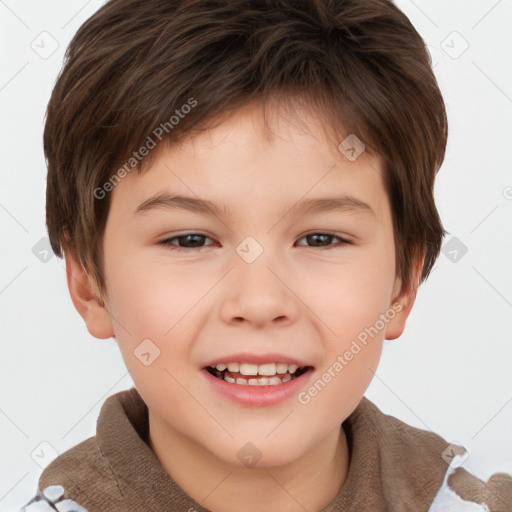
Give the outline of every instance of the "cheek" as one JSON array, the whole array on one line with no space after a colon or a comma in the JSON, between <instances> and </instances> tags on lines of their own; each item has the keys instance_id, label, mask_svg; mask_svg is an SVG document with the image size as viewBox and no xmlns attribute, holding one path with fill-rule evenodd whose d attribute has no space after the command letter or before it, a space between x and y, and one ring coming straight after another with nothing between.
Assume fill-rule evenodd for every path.
<instances>
[{"instance_id":1,"label":"cheek","mask_svg":"<svg viewBox=\"0 0 512 512\"><path fill-rule=\"evenodd\" d=\"M208 284L196 274L191 274L178 265L166 263L165 260L157 261L142 256L138 258L127 256L117 259L117 264L109 263L106 259L106 271L109 278L109 291L111 313L119 323L130 333L145 337L166 338L171 337L173 330L180 320L197 304L208 289ZM115 257L111 258L110 262L116 261Z\"/></svg>"},{"instance_id":2,"label":"cheek","mask_svg":"<svg viewBox=\"0 0 512 512\"><path fill-rule=\"evenodd\" d=\"M108 290L110 311L113 318L116 338L122 357L139 391L148 404L155 400L155 394L160 394L164 397L174 396L176 410L185 405L190 398L177 383L185 380L184 366L177 363L189 359L190 339L196 334L189 329L187 313L193 315L193 309L205 292L204 285L190 281L187 276L168 265L158 265L132 257L124 257L117 260L119 264L115 265L106 263L105 267L109 277ZM115 261L112 257L109 262ZM174 375L177 381L170 376Z\"/></svg>"},{"instance_id":3,"label":"cheek","mask_svg":"<svg viewBox=\"0 0 512 512\"><path fill-rule=\"evenodd\" d=\"M342 264L333 264L327 265L321 262L309 266L307 274L300 281L301 285L298 293L311 310L315 312L334 337L342 343L355 337L361 330L374 324L381 313L385 313L390 306L390 299L394 282L394 264L393 255L387 255L382 251L371 254L365 254L361 251L358 255Z\"/></svg>"}]
</instances>

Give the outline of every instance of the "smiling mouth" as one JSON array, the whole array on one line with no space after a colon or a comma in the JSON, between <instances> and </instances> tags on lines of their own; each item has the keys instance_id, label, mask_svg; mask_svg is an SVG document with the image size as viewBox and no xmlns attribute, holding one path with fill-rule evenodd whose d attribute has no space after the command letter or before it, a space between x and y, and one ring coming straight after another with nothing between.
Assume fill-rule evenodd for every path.
<instances>
[{"instance_id":1,"label":"smiling mouth","mask_svg":"<svg viewBox=\"0 0 512 512\"><path fill-rule=\"evenodd\" d=\"M267 386L280 385L292 380L313 369L312 366L299 367L295 365L269 363L261 365L248 364L231 363L227 364L219 364L214 367L208 366L205 368L211 375L228 383L240 385Z\"/></svg>"}]
</instances>

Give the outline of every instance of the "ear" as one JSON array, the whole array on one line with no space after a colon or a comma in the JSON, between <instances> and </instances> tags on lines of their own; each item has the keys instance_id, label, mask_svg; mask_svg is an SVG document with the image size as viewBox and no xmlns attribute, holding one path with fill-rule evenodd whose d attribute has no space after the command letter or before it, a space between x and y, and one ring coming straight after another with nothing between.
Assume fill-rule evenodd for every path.
<instances>
[{"instance_id":1,"label":"ear","mask_svg":"<svg viewBox=\"0 0 512 512\"><path fill-rule=\"evenodd\" d=\"M84 269L82 265L79 261L74 250L70 249L65 251L67 282L72 301L79 314L84 320L90 334L96 338L105 339L115 336L110 316L103 301L100 297L99 288L94 280Z\"/></svg>"},{"instance_id":2,"label":"ear","mask_svg":"<svg viewBox=\"0 0 512 512\"><path fill-rule=\"evenodd\" d=\"M417 257L414 263L409 282L402 288L402 280L397 276L395 282L393 293L393 298L389 307L397 314L387 323L385 334L385 339L393 340L401 336L405 328L406 322L414 304L418 287L420 282L425 256L425 252L419 257Z\"/></svg>"}]
</instances>

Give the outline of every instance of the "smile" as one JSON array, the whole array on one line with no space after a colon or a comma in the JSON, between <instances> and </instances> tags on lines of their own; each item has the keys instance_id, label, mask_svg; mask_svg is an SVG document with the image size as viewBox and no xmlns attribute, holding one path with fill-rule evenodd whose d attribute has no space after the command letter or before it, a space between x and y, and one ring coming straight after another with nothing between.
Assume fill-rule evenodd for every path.
<instances>
[{"instance_id":1,"label":"smile","mask_svg":"<svg viewBox=\"0 0 512 512\"><path fill-rule=\"evenodd\" d=\"M228 363L220 363L213 367L207 365L206 370L215 377L229 383L238 385L261 386L273 386L283 384L298 377L309 370L310 366L300 367L294 364L278 363L273 362L261 364L241 363L232 362Z\"/></svg>"}]
</instances>

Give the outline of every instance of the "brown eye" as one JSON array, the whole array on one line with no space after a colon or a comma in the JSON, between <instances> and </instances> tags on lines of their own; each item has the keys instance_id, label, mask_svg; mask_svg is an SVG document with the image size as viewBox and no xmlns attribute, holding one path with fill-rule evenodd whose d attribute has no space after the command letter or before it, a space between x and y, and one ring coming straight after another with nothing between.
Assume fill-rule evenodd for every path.
<instances>
[{"instance_id":1,"label":"brown eye","mask_svg":"<svg viewBox=\"0 0 512 512\"><path fill-rule=\"evenodd\" d=\"M168 238L159 242L160 245L166 246L174 250L187 249L195 249L205 247L204 241L210 238L208 236L197 233L191 233L187 234ZM179 242L176 245L175 241ZM211 243L206 245L212 245Z\"/></svg>"},{"instance_id":2,"label":"brown eye","mask_svg":"<svg viewBox=\"0 0 512 512\"><path fill-rule=\"evenodd\" d=\"M300 240L306 239L308 243L312 247L328 247L332 245L332 240L334 239L338 241L338 244L334 244L336 245L349 244L349 241L338 236L334 234L317 232L306 235ZM303 245L302 243L298 245Z\"/></svg>"}]
</instances>

